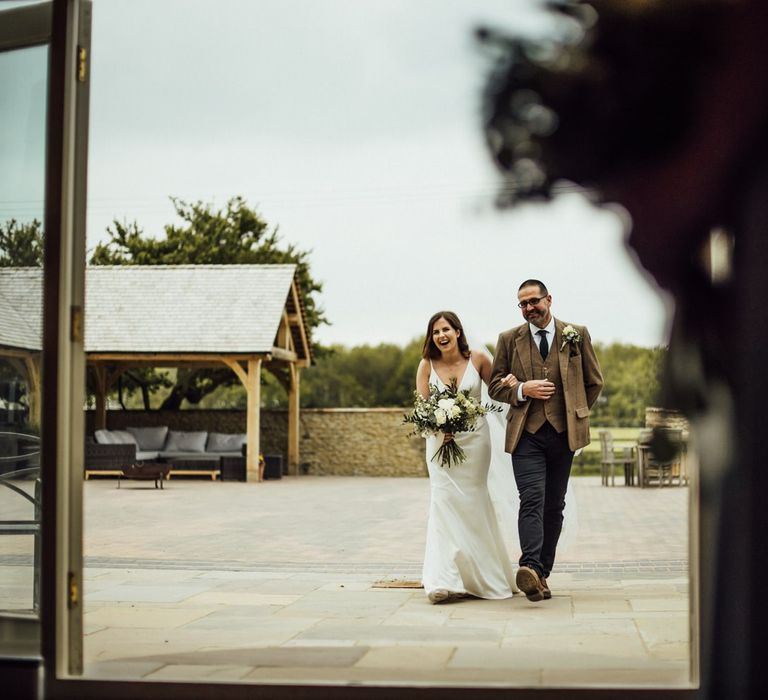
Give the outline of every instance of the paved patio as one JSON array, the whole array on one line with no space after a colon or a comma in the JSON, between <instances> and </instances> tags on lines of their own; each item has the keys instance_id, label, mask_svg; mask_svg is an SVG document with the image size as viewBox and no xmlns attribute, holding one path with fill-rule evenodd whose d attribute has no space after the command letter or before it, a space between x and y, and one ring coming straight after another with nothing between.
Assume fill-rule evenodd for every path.
<instances>
[{"instance_id":1,"label":"paved patio","mask_svg":"<svg viewBox=\"0 0 768 700\"><path fill-rule=\"evenodd\" d=\"M558 564L550 580L554 599L534 604L519 596L501 602L469 599L438 606L429 605L422 590L375 587L376 582L419 580L429 491L428 480L351 477L296 477L256 484L171 480L163 491L132 482L117 491L114 479L85 483L85 658L88 677L265 681L424 684L685 686L689 677L687 488L645 489L601 486L598 477L573 478Z\"/></svg>"}]
</instances>

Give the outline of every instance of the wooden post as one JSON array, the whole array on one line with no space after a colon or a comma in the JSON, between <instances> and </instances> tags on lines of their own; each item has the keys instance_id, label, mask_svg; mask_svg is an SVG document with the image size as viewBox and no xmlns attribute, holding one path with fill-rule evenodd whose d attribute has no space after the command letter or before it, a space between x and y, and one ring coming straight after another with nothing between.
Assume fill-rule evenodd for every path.
<instances>
[{"instance_id":1,"label":"wooden post","mask_svg":"<svg viewBox=\"0 0 768 700\"><path fill-rule=\"evenodd\" d=\"M27 422L32 426L39 429L41 417L41 396L40 373L40 360L39 356L25 356L23 363L23 368L18 360L11 360L14 364L18 362L17 370L22 370L26 376L28 412Z\"/></svg>"},{"instance_id":2,"label":"wooden post","mask_svg":"<svg viewBox=\"0 0 768 700\"><path fill-rule=\"evenodd\" d=\"M259 467L260 445L260 387L261 359L249 359L246 378L247 402L247 443L246 476L247 481L262 481L262 475Z\"/></svg>"},{"instance_id":3,"label":"wooden post","mask_svg":"<svg viewBox=\"0 0 768 700\"><path fill-rule=\"evenodd\" d=\"M94 428L97 430L106 428L106 405L107 383L106 368L101 365L92 365L95 378L95 405Z\"/></svg>"},{"instance_id":4,"label":"wooden post","mask_svg":"<svg viewBox=\"0 0 768 700\"><path fill-rule=\"evenodd\" d=\"M289 473L295 475L299 475L300 448L299 450L300 437L299 433L300 429L300 369L293 363L289 364L290 378L290 383L288 395L288 444L287 448L288 464Z\"/></svg>"},{"instance_id":5,"label":"wooden post","mask_svg":"<svg viewBox=\"0 0 768 700\"><path fill-rule=\"evenodd\" d=\"M260 452L260 392L261 358L249 359L247 363L247 370L242 367L239 361L223 358L223 362L239 377L247 392L246 434L247 432L246 481L263 481L263 468L259 460Z\"/></svg>"}]
</instances>

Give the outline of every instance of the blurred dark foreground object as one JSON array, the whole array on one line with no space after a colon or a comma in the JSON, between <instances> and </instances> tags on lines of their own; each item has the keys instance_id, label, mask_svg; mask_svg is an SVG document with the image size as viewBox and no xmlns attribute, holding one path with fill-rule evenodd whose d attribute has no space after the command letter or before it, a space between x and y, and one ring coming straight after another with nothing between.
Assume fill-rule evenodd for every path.
<instances>
[{"instance_id":1,"label":"blurred dark foreground object","mask_svg":"<svg viewBox=\"0 0 768 700\"><path fill-rule=\"evenodd\" d=\"M680 262L690 262L692 249L716 225L728 226L736 214L730 191L751 175L743 170L746 161L755 158L755 147L764 147L768 97L766 8L760 0L595 0L591 3L553 2L548 5L560 20L559 38L533 41L481 28L477 35L498 59L486 87L484 107L485 130L491 154L507 181L500 196L501 204L552 194L554 184L565 179L592 190L602 202L620 202L631 214L633 223L630 241L661 286L672 290L677 284Z\"/></svg>"},{"instance_id":2,"label":"blurred dark foreground object","mask_svg":"<svg viewBox=\"0 0 768 700\"><path fill-rule=\"evenodd\" d=\"M532 41L483 28L477 35L496 60L485 94L484 123L490 153L504 177L499 204L552 197L564 186L585 188L596 203L619 203L631 217L628 242L642 266L674 297L675 309L664 386L666 407L682 409L689 418L700 467L693 485L693 507L698 506L698 567L702 697L741 700L763 696L768 688L768 601L758 576L768 568L768 550L761 541L768 528L765 399L768 394L768 374L763 361L768 342L768 165L768 2L762 0L596 0L590 2L551 2L548 7L560 26L556 38ZM655 449L662 453L672 446L658 440Z\"/></svg>"}]
</instances>

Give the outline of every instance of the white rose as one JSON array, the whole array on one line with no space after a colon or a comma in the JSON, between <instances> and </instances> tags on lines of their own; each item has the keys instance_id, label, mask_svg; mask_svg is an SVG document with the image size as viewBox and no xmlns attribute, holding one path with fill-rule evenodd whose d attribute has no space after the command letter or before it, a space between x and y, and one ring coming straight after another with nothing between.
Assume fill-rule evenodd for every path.
<instances>
[{"instance_id":1,"label":"white rose","mask_svg":"<svg viewBox=\"0 0 768 700\"><path fill-rule=\"evenodd\" d=\"M438 407L444 411L448 411L454 406L455 400L451 398L445 398L438 401Z\"/></svg>"},{"instance_id":2,"label":"white rose","mask_svg":"<svg viewBox=\"0 0 768 700\"><path fill-rule=\"evenodd\" d=\"M442 425L446 423L447 419L447 413L442 409L440 408L435 411L434 415L437 425Z\"/></svg>"},{"instance_id":3,"label":"white rose","mask_svg":"<svg viewBox=\"0 0 768 700\"><path fill-rule=\"evenodd\" d=\"M456 405L454 405L450 410L450 415L453 419L457 418L461 415L462 411L461 407Z\"/></svg>"}]
</instances>

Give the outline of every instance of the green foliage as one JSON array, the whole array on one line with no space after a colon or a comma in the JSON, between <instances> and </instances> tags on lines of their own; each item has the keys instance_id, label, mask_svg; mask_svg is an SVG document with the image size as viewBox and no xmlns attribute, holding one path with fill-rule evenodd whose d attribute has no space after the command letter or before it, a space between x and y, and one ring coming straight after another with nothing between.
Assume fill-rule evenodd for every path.
<instances>
[{"instance_id":1,"label":"green foliage","mask_svg":"<svg viewBox=\"0 0 768 700\"><path fill-rule=\"evenodd\" d=\"M168 395L175 384L176 370L165 368L131 368L120 374L111 390L110 398L118 402L123 409L143 409L147 410L159 406ZM92 374L88 372L86 389L88 405L92 408L94 404L93 397L95 390Z\"/></svg>"},{"instance_id":2,"label":"green foliage","mask_svg":"<svg viewBox=\"0 0 768 700\"><path fill-rule=\"evenodd\" d=\"M248 206L242 197L233 197L222 210L201 202L190 204L179 199L171 198L181 223L165 225L163 238L153 238L145 234L136 222L126 223L115 221L107 230L110 240L95 247L90 262L95 265L169 265L192 264L295 264L304 302L308 332L311 338L313 331L327 320L317 298L323 286L311 276L309 264L309 251L298 250L294 245L281 243L277 228L271 229L256 211ZM221 387L235 391L222 393L207 403L216 405L242 402L237 393L240 382L230 369L208 369L182 368L175 374L176 380L162 402L162 409L177 409L186 404L201 405L201 401ZM122 387L128 392L141 392L145 409L149 409L151 396L161 396L160 388L167 387L167 377L151 369L140 369L125 374Z\"/></svg>"},{"instance_id":3,"label":"green foliage","mask_svg":"<svg viewBox=\"0 0 768 700\"><path fill-rule=\"evenodd\" d=\"M200 202L191 204L176 198L171 198L177 215L183 223L165 225L163 238L153 238L146 235L136 222L124 223L116 221L106 230L111 239L106 243L99 243L94 250L90 262L95 265L257 264L295 264L304 300L309 333L327 321L316 297L323 286L311 276L309 265L309 251L301 251L291 244L281 244L277 228L271 229L255 210L250 208L242 197L232 197L223 209L216 209L213 205Z\"/></svg>"},{"instance_id":4,"label":"green foliage","mask_svg":"<svg viewBox=\"0 0 768 700\"><path fill-rule=\"evenodd\" d=\"M647 406L658 405L660 388L659 376L666 350L660 347L654 348L647 348L629 344L614 343L609 345L595 343L595 350L603 372L605 385L597 404L592 411L590 422L593 426L639 426L644 424L645 410Z\"/></svg>"},{"instance_id":5,"label":"green foliage","mask_svg":"<svg viewBox=\"0 0 768 700\"><path fill-rule=\"evenodd\" d=\"M12 359L0 358L0 402L16 403L27 404L27 383L25 373L20 363Z\"/></svg>"},{"instance_id":6,"label":"green foliage","mask_svg":"<svg viewBox=\"0 0 768 700\"><path fill-rule=\"evenodd\" d=\"M421 354L421 341L416 339L403 348L393 344L366 345L349 348L339 345L332 346L324 356L318 358L316 365L304 371L302 377L301 394L302 404L306 407L379 407L408 406L412 404L416 370Z\"/></svg>"},{"instance_id":7,"label":"green foliage","mask_svg":"<svg viewBox=\"0 0 768 700\"><path fill-rule=\"evenodd\" d=\"M19 224L14 218L0 225L0 267L42 267L43 255L43 235L41 222L36 219L27 224Z\"/></svg>"},{"instance_id":8,"label":"green foliage","mask_svg":"<svg viewBox=\"0 0 768 700\"><path fill-rule=\"evenodd\" d=\"M414 339L404 349L392 344L366 345L349 348L339 345L332 346L326 356L319 358L315 366L304 371L302 382L302 404L307 407L376 407L397 406L404 407L412 405L416 371L421 355L421 339ZM605 387L600 400L594 408L591 423L595 426L630 427L643 425L646 406L657 404L659 389L658 377L664 354L663 348L646 348L629 344L604 345L597 343L595 347L605 378Z\"/></svg>"}]
</instances>

